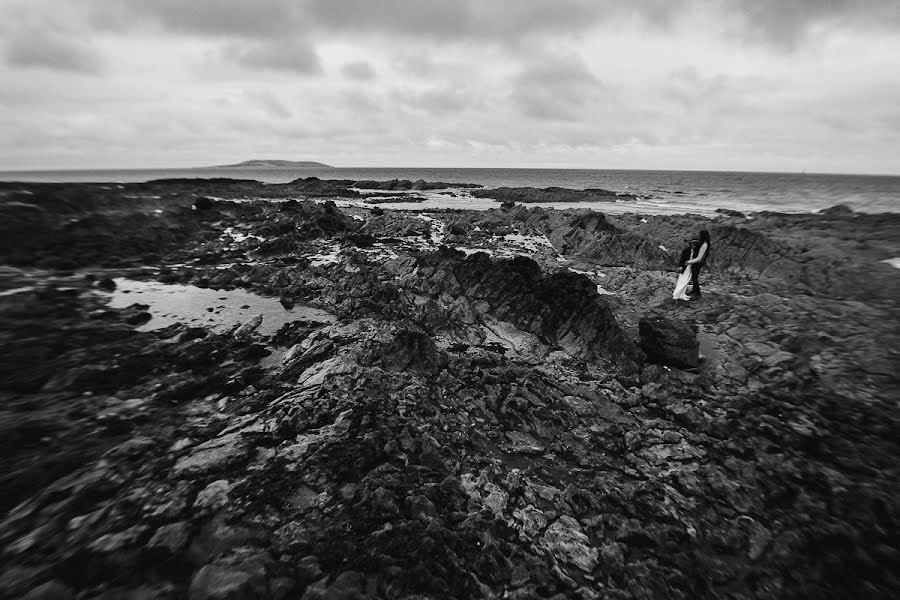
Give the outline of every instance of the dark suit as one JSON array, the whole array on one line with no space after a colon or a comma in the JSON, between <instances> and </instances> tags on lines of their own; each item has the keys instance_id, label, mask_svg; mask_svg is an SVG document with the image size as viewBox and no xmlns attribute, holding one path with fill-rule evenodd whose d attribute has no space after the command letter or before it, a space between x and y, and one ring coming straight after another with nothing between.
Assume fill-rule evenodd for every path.
<instances>
[{"instance_id":1,"label":"dark suit","mask_svg":"<svg viewBox=\"0 0 900 600\"><path fill-rule=\"evenodd\" d=\"M689 295L693 297L701 297L701 291L699 281L699 275L703 267L704 267L709 256L710 250L708 244L702 259L698 262L691 265L692 269L691 280L692 288ZM697 252L692 258L699 254L699 249L698 247Z\"/></svg>"}]
</instances>

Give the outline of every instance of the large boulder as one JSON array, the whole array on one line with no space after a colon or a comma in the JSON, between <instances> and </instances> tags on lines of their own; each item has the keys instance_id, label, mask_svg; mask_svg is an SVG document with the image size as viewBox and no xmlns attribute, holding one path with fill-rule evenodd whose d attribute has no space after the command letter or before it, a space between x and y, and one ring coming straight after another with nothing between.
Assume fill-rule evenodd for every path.
<instances>
[{"instance_id":1,"label":"large boulder","mask_svg":"<svg viewBox=\"0 0 900 600\"><path fill-rule=\"evenodd\" d=\"M699 343L696 333L692 327L681 321L657 314L652 314L642 318L639 322L640 346L647 355L649 361L682 369L696 368L699 364Z\"/></svg>"}]
</instances>

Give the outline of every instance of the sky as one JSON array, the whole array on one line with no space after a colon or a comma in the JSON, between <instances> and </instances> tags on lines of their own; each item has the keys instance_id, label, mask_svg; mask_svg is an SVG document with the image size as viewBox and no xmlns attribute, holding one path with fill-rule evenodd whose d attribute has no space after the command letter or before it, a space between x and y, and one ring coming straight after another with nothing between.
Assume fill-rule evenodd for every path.
<instances>
[{"instance_id":1,"label":"sky","mask_svg":"<svg viewBox=\"0 0 900 600\"><path fill-rule=\"evenodd\" d=\"M312 160L345 167L513 167L835 172L900 175L900 10L896 0L423 0L0 0L0 170L82 168L170 168L228 164L250 159Z\"/></svg>"}]
</instances>

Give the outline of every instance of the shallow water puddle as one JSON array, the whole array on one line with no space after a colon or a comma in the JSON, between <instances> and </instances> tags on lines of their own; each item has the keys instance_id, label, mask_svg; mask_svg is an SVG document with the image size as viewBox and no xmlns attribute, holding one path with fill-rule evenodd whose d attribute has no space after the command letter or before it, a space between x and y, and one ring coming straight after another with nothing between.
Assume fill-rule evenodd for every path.
<instances>
[{"instance_id":1,"label":"shallow water puddle","mask_svg":"<svg viewBox=\"0 0 900 600\"><path fill-rule=\"evenodd\" d=\"M276 332L286 323L301 320L320 322L335 322L335 317L331 313L311 307L296 306L290 310L285 309L277 299L263 297L243 289L217 290L179 284L166 284L154 281L139 281L116 277L116 290L110 293L110 308L124 308L136 303L148 305L147 311L154 317L138 329L142 331L148 331L165 327L177 323L207 327L220 333L247 322L258 315L263 317L258 333L270 335Z\"/></svg>"}]
</instances>

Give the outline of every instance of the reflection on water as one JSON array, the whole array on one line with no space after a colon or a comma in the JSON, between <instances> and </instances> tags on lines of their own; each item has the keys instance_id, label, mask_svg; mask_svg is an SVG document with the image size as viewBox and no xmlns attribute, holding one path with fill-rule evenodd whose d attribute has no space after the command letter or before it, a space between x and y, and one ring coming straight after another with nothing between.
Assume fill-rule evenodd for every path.
<instances>
[{"instance_id":1,"label":"reflection on water","mask_svg":"<svg viewBox=\"0 0 900 600\"><path fill-rule=\"evenodd\" d=\"M153 317L149 322L141 326L138 330L147 331L162 328L175 323L182 323L193 326L203 326L218 332L226 331L236 325L240 325L260 314L264 318L258 330L262 335L271 335L287 323L300 320L320 322L334 322L335 316L317 308L297 306L287 311L277 299L263 297L242 289L228 291L200 288L195 286L131 280L124 278L116 278L116 291L109 293L111 308L124 308L136 303L149 305L148 311Z\"/></svg>"}]
</instances>

